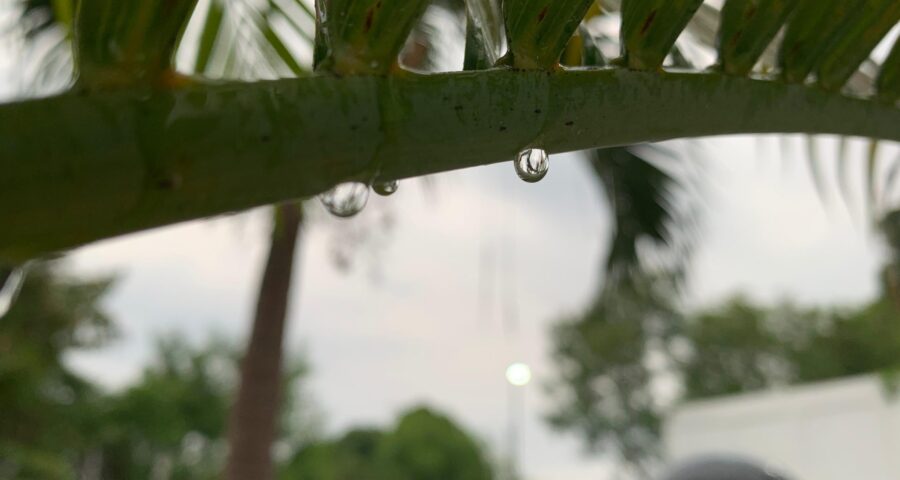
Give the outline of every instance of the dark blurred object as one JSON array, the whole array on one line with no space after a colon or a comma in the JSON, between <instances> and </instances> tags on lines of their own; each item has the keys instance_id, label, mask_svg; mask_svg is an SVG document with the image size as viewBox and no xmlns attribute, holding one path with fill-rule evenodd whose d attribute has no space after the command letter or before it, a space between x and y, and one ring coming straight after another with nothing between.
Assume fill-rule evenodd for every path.
<instances>
[{"instance_id":1,"label":"dark blurred object","mask_svg":"<svg viewBox=\"0 0 900 480\"><path fill-rule=\"evenodd\" d=\"M682 464L663 477L662 480L788 480L788 478L756 464L752 461L736 457L726 456L710 456L692 460Z\"/></svg>"}]
</instances>

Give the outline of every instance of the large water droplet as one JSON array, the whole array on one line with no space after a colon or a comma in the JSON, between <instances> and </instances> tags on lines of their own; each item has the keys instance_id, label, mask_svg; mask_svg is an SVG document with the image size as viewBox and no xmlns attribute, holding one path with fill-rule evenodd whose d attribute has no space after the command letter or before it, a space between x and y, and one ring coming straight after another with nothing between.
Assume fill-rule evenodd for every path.
<instances>
[{"instance_id":1,"label":"large water droplet","mask_svg":"<svg viewBox=\"0 0 900 480\"><path fill-rule=\"evenodd\" d=\"M514 162L515 169L518 176L523 180L530 183L538 182L547 174L549 167L549 156L545 150L537 148L523 150L518 154Z\"/></svg>"},{"instance_id":2,"label":"large water droplet","mask_svg":"<svg viewBox=\"0 0 900 480\"><path fill-rule=\"evenodd\" d=\"M392 180L390 181L382 182L378 182L374 183L372 188L375 193L381 196L389 196L395 193L398 189L398 180Z\"/></svg>"},{"instance_id":3,"label":"large water droplet","mask_svg":"<svg viewBox=\"0 0 900 480\"><path fill-rule=\"evenodd\" d=\"M13 269L9 269L4 267L0 267L0 318L2 318L10 309L19 293L25 277L25 272L23 268Z\"/></svg>"},{"instance_id":4,"label":"large water droplet","mask_svg":"<svg viewBox=\"0 0 900 480\"><path fill-rule=\"evenodd\" d=\"M369 188L366 184L359 182L347 182L336 186L330 190L320 195L319 198L324 207L333 215L344 218L353 216L363 210L367 203L369 194Z\"/></svg>"}]
</instances>

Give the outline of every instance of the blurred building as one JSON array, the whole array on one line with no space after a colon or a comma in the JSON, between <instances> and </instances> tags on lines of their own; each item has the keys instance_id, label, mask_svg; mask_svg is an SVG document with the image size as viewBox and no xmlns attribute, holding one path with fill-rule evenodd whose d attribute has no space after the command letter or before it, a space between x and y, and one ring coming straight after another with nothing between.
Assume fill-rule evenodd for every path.
<instances>
[{"instance_id":1,"label":"blurred building","mask_svg":"<svg viewBox=\"0 0 900 480\"><path fill-rule=\"evenodd\" d=\"M668 463L677 464L712 455L739 456L776 471L793 480L844 480L848 479L895 480L900 476L900 376L874 374L769 391L686 403L675 409L665 422L663 441Z\"/></svg>"}]
</instances>

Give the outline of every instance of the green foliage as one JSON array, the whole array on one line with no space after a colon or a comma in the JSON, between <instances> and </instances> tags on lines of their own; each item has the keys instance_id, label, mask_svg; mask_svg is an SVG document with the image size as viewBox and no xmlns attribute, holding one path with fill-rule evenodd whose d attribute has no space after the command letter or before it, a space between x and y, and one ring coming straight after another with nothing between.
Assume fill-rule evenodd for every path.
<instances>
[{"instance_id":1,"label":"green foliage","mask_svg":"<svg viewBox=\"0 0 900 480\"><path fill-rule=\"evenodd\" d=\"M556 426L579 431L589 446L603 446L602 441L628 463L641 468L657 455L658 429L662 406L653 402L650 387L654 374L646 366L651 350L667 355L670 372L681 379L682 399L689 400L750 392L781 385L799 384L877 372L892 371L900 367L900 328L897 307L888 299L879 299L861 308L831 311L801 308L788 304L768 308L736 296L721 306L689 315L683 323L670 320L668 327L676 330L664 336L653 336L654 330L641 322L650 314L637 309L623 310L629 321L613 324L597 313L616 308L622 300L607 298L603 307L596 306L588 313L563 324L555 330L554 342L560 377L556 390L561 398L551 419ZM687 352L671 354L677 344Z\"/></svg>"},{"instance_id":2,"label":"green foliage","mask_svg":"<svg viewBox=\"0 0 900 480\"><path fill-rule=\"evenodd\" d=\"M688 321L683 334L691 346L691 353L681 366L686 399L702 398L762 389L786 381L785 365L777 334L767 322L772 312L738 297L730 300L720 307L699 313ZM802 323L809 325L808 318L802 318Z\"/></svg>"},{"instance_id":3,"label":"green foliage","mask_svg":"<svg viewBox=\"0 0 900 480\"><path fill-rule=\"evenodd\" d=\"M826 89L838 90L845 84L877 45L900 20L900 3L894 0L867 0L853 12L851 20L842 25L827 47L827 54L820 63L816 73L819 84Z\"/></svg>"},{"instance_id":4,"label":"green foliage","mask_svg":"<svg viewBox=\"0 0 900 480\"><path fill-rule=\"evenodd\" d=\"M385 436L379 454L386 473L385 479L408 480L428 480L433 479L486 480L491 478L490 469L477 444L448 418L425 408L417 408L403 415L399 420L394 430Z\"/></svg>"},{"instance_id":5,"label":"green foliage","mask_svg":"<svg viewBox=\"0 0 900 480\"><path fill-rule=\"evenodd\" d=\"M588 10L593 5L593 0L504 0L503 11L512 66L524 69L549 69L558 66L560 56Z\"/></svg>"},{"instance_id":6,"label":"green foliage","mask_svg":"<svg viewBox=\"0 0 900 480\"><path fill-rule=\"evenodd\" d=\"M625 64L630 68L640 70L657 70L661 67L665 58L669 53L677 38L704 0L623 0L622 8L621 42Z\"/></svg>"},{"instance_id":7,"label":"green foliage","mask_svg":"<svg viewBox=\"0 0 900 480\"><path fill-rule=\"evenodd\" d=\"M721 22L717 37L719 56L719 63L723 71L729 74L742 76L747 75L784 24L788 16L797 4L796 0L728 0L723 7L721 13Z\"/></svg>"},{"instance_id":8,"label":"green foliage","mask_svg":"<svg viewBox=\"0 0 900 480\"><path fill-rule=\"evenodd\" d=\"M880 98L888 102L895 102L900 99L900 41L898 41L892 49L884 63L876 81L876 85Z\"/></svg>"},{"instance_id":9,"label":"green foliage","mask_svg":"<svg viewBox=\"0 0 900 480\"><path fill-rule=\"evenodd\" d=\"M900 322L898 322L898 308L886 299L880 299L872 304L846 312L835 312L821 325L819 330L808 332L807 336L786 347L793 383L799 383L869 373L900 366Z\"/></svg>"},{"instance_id":10,"label":"green foliage","mask_svg":"<svg viewBox=\"0 0 900 480\"><path fill-rule=\"evenodd\" d=\"M111 286L111 280L82 281L58 272L58 267L51 263L38 263L31 267L16 302L0 322L0 432L0 478L66 479L74 477L77 465L84 460L93 443L94 417L99 394L94 387L74 374L62 361L62 354L67 351L98 346L112 336L113 330L109 319L98 303Z\"/></svg>"},{"instance_id":11,"label":"green foliage","mask_svg":"<svg viewBox=\"0 0 900 480\"><path fill-rule=\"evenodd\" d=\"M862 9L864 0L801 0L789 22L780 49L778 58L783 77L790 82L804 82L810 73L816 70L823 58L827 57L829 47L839 33L842 26L851 24L854 13Z\"/></svg>"},{"instance_id":12,"label":"green foliage","mask_svg":"<svg viewBox=\"0 0 900 480\"><path fill-rule=\"evenodd\" d=\"M610 277L590 310L566 320L554 329L554 357L559 376L552 390L556 395L556 405L550 419L555 426L579 432L587 445L616 453L628 464L640 472L656 459L660 418L666 406L654 400L653 381L661 376L680 381L682 401L755 391L775 386L799 384L880 372L890 388L900 364L900 303L895 295L897 265L900 265L900 213L892 212L880 223L889 251L883 295L860 307L823 309L799 307L788 302L774 307L760 305L738 296L717 307L686 314L674 303L678 292L667 277L637 277L634 270L627 275Z\"/></svg>"},{"instance_id":13,"label":"green foliage","mask_svg":"<svg viewBox=\"0 0 900 480\"><path fill-rule=\"evenodd\" d=\"M69 351L103 345L112 338L112 324L97 304L111 285L111 280L81 281L62 274L54 264L34 265L14 306L0 324L0 479L70 480L90 474L112 479L149 478L196 480L220 478L225 459L226 421L236 380L238 355L227 343L217 340L199 348L174 336L158 341L155 358L138 380L120 391L105 392L70 372L61 358ZM491 469L480 446L448 418L426 408L413 409L400 417L395 427L386 431L359 429L350 431L335 441L316 441L312 413L299 386L307 370L301 362L290 362L294 365L283 376L284 407L280 415L279 442L294 454L281 467L280 478L319 480L416 480L420 479L473 480L492 478Z\"/></svg>"},{"instance_id":14,"label":"green foliage","mask_svg":"<svg viewBox=\"0 0 900 480\"><path fill-rule=\"evenodd\" d=\"M219 478L225 463L227 418L237 377L238 354L226 342L214 341L200 349L174 337L169 337L158 342L156 360L144 370L141 379L123 391L107 395L103 400L102 414L97 420L100 431L100 448L103 478L149 478L155 475L174 480L211 479ZM306 369L302 363L293 362L293 367L283 374L283 407L280 413L278 440L293 451L313 433L309 407L299 390Z\"/></svg>"},{"instance_id":15,"label":"green foliage","mask_svg":"<svg viewBox=\"0 0 900 480\"><path fill-rule=\"evenodd\" d=\"M165 471L164 477L174 479L217 479L223 462L225 426L232 388L235 362L233 354L223 345L214 345L198 351L174 337L158 343L156 363L145 369L142 378L135 384L106 398L102 417L98 420L101 425L103 478L149 478L156 472Z\"/></svg>"},{"instance_id":16,"label":"green foliage","mask_svg":"<svg viewBox=\"0 0 900 480\"><path fill-rule=\"evenodd\" d=\"M236 374L237 356L229 345L216 341L200 349L174 337L159 341L156 360L145 369L140 379L120 392L106 392L74 374L63 360L65 353L104 345L113 338L113 324L98 303L113 284L111 279L83 281L64 274L55 263L39 263L32 266L16 302L0 323L0 479L33 479L62 480L80 478L92 471L104 478L218 479L224 462L226 421ZM297 386L307 370L297 362L284 375L285 406L281 416L280 440L294 450L312 434L310 410Z\"/></svg>"},{"instance_id":17,"label":"green foliage","mask_svg":"<svg viewBox=\"0 0 900 480\"><path fill-rule=\"evenodd\" d=\"M282 470L279 477L286 480L376 480L383 478L377 454L386 433L376 429L353 429L334 441L319 441L306 446L298 452Z\"/></svg>"},{"instance_id":18,"label":"green foliage","mask_svg":"<svg viewBox=\"0 0 900 480\"><path fill-rule=\"evenodd\" d=\"M298 452L280 474L281 479L314 480L485 480L492 478L491 469L484 456L479 445L448 418L429 409L420 407L412 410L401 416L392 430L361 429L351 430L336 440L312 443Z\"/></svg>"},{"instance_id":19,"label":"green foliage","mask_svg":"<svg viewBox=\"0 0 900 480\"><path fill-rule=\"evenodd\" d=\"M558 401L549 419L554 427L573 430L581 434L589 448L618 454L622 459L640 472L644 472L657 453L657 439L660 427L660 413L650 383L654 373L644 360L669 342L683 320L675 303L676 278L671 276L628 275L608 284L586 312L561 322L553 331L554 357L558 379L552 387Z\"/></svg>"},{"instance_id":20,"label":"green foliage","mask_svg":"<svg viewBox=\"0 0 900 480\"><path fill-rule=\"evenodd\" d=\"M880 224L880 229L887 244L889 253L888 260L882 274L882 282L885 296L891 299L900 310L900 210L896 210L885 215Z\"/></svg>"},{"instance_id":21,"label":"green foliage","mask_svg":"<svg viewBox=\"0 0 900 480\"><path fill-rule=\"evenodd\" d=\"M415 23L424 11L428 2L424 0L317 0L318 25L316 53L316 69L341 75L366 74L384 75L395 67L397 57Z\"/></svg>"},{"instance_id":22,"label":"green foliage","mask_svg":"<svg viewBox=\"0 0 900 480\"><path fill-rule=\"evenodd\" d=\"M897 308L884 298L855 309L828 311L813 309L801 309L787 304L773 308L766 308L738 298L731 300L725 307L700 313L690 321L684 335L693 350L681 367L685 380L685 398L701 398L752 391L778 385L806 383L894 369L900 366L900 327Z\"/></svg>"},{"instance_id":23,"label":"green foliage","mask_svg":"<svg viewBox=\"0 0 900 480\"><path fill-rule=\"evenodd\" d=\"M177 43L197 0L79 0L75 25L75 50L80 83L90 88L113 88L163 80L162 75L172 69L172 59Z\"/></svg>"}]
</instances>

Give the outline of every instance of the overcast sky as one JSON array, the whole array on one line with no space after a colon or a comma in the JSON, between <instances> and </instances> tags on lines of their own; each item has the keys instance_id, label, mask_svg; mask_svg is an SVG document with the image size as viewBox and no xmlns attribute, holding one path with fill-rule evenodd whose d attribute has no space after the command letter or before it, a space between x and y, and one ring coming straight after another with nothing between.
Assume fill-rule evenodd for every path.
<instances>
[{"instance_id":1,"label":"overcast sky","mask_svg":"<svg viewBox=\"0 0 900 480\"><path fill-rule=\"evenodd\" d=\"M536 380L522 391L527 407L520 454L526 478L572 480L610 478L608 461L582 456L576 438L554 433L540 419L549 406L541 387L551 375L548 328L562 317L584 307L601 280L599 267L608 228L603 199L587 169L576 155L552 156L550 174L535 186L519 181L508 163L403 182L399 193L389 198L372 197L368 210L350 221L329 220L317 203L303 241L287 343L290 351L304 354L313 367L308 390L325 415L327 432L361 424L387 424L401 409L424 402L450 413L499 454L506 452L507 390L503 374L508 363L524 360L534 368ZM840 201L832 174L824 201L816 195L800 138L781 143L777 138L732 137L671 144L702 166L700 226L687 304L710 305L738 291L767 302L789 298L808 303L829 304L862 302L877 292L875 277L883 253L860 208L863 155L851 156L855 199ZM112 347L70 359L79 370L114 389L136 378L159 335L176 333L199 343L212 334L244 339L269 228L265 209L245 214L170 227L99 243L76 251L70 260L74 269L85 274L116 273L121 279L106 302L122 329L122 338ZM368 239L353 249L350 271L335 267L334 246L338 238L352 238L361 231L369 231ZM835 165L833 140L823 139L821 164ZM881 153L886 160L897 152L887 146Z\"/></svg>"}]
</instances>

